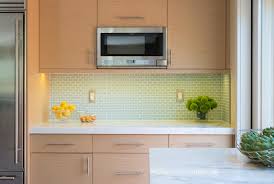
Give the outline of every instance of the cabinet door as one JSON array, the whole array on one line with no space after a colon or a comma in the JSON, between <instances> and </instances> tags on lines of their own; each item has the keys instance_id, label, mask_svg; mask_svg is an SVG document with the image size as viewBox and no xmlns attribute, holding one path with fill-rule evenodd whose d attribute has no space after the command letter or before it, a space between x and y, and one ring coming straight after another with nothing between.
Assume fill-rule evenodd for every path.
<instances>
[{"instance_id":1,"label":"cabinet door","mask_svg":"<svg viewBox=\"0 0 274 184\"><path fill-rule=\"evenodd\" d=\"M45 154L31 154L31 184L92 184L92 155L86 154L60 154L49 153Z\"/></svg>"},{"instance_id":2,"label":"cabinet door","mask_svg":"<svg viewBox=\"0 0 274 184\"><path fill-rule=\"evenodd\" d=\"M77 0L79 1L71 0L40 0L40 69L90 69L95 68L95 59L96 55L95 51L96 41L97 11L97 0Z\"/></svg>"},{"instance_id":3,"label":"cabinet door","mask_svg":"<svg viewBox=\"0 0 274 184\"><path fill-rule=\"evenodd\" d=\"M167 0L99 0L98 3L98 25L101 26L166 26L167 22Z\"/></svg>"},{"instance_id":4,"label":"cabinet door","mask_svg":"<svg viewBox=\"0 0 274 184\"><path fill-rule=\"evenodd\" d=\"M225 62L226 18L226 0L168 0L168 41L170 52L170 68L175 69L225 69Z\"/></svg>"},{"instance_id":5,"label":"cabinet door","mask_svg":"<svg viewBox=\"0 0 274 184\"><path fill-rule=\"evenodd\" d=\"M149 163L148 154L94 154L94 178L93 180L94 184L149 184Z\"/></svg>"}]
</instances>

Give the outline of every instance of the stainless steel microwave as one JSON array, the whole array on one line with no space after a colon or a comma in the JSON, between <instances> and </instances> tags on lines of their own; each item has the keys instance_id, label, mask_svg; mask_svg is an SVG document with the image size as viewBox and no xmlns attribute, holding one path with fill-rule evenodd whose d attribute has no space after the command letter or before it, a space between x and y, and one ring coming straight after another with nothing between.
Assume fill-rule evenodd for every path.
<instances>
[{"instance_id":1,"label":"stainless steel microwave","mask_svg":"<svg viewBox=\"0 0 274 184\"><path fill-rule=\"evenodd\" d=\"M97 28L97 68L167 68L168 63L167 58L167 31L165 27L117 27L113 28L107 27Z\"/></svg>"}]
</instances>

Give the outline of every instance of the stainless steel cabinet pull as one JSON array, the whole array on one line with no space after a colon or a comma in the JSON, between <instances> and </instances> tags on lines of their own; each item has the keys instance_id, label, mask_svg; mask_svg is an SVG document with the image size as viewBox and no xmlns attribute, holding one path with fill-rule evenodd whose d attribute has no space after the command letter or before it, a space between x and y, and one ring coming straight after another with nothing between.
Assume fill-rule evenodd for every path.
<instances>
[{"instance_id":1,"label":"stainless steel cabinet pull","mask_svg":"<svg viewBox=\"0 0 274 184\"><path fill-rule=\"evenodd\" d=\"M142 146L145 144L141 143L117 143L114 145L121 146L134 146L139 147L137 146Z\"/></svg>"},{"instance_id":2,"label":"stainless steel cabinet pull","mask_svg":"<svg viewBox=\"0 0 274 184\"><path fill-rule=\"evenodd\" d=\"M141 175L145 173L142 171L118 171L120 172L115 172L115 175L119 175L117 176L122 175L136 175L134 176L138 175L136 176Z\"/></svg>"},{"instance_id":3,"label":"stainless steel cabinet pull","mask_svg":"<svg viewBox=\"0 0 274 184\"><path fill-rule=\"evenodd\" d=\"M91 175L90 174L90 158L88 156L86 161L87 163L87 176Z\"/></svg>"},{"instance_id":4,"label":"stainless steel cabinet pull","mask_svg":"<svg viewBox=\"0 0 274 184\"><path fill-rule=\"evenodd\" d=\"M141 16L117 16L118 19L145 19L145 17Z\"/></svg>"},{"instance_id":5,"label":"stainless steel cabinet pull","mask_svg":"<svg viewBox=\"0 0 274 184\"><path fill-rule=\"evenodd\" d=\"M212 147L216 145L213 143L186 143L185 146L188 147Z\"/></svg>"},{"instance_id":6,"label":"stainless steel cabinet pull","mask_svg":"<svg viewBox=\"0 0 274 184\"><path fill-rule=\"evenodd\" d=\"M76 144L64 143L51 143L47 144L47 146L73 146Z\"/></svg>"},{"instance_id":7,"label":"stainless steel cabinet pull","mask_svg":"<svg viewBox=\"0 0 274 184\"><path fill-rule=\"evenodd\" d=\"M0 180L15 180L15 177L7 176L0 176Z\"/></svg>"},{"instance_id":8,"label":"stainless steel cabinet pull","mask_svg":"<svg viewBox=\"0 0 274 184\"><path fill-rule=\"evenodd\" d=\"M94 54L93 52L94 56L94 64L96 67L97 61L97 51L95 46L94 50Z\"/></svg>"},{"instance_id":9,"label":"stainless steel cabinet pull","mask_svg":"<svg viewBox=\"0 0 274 184\"><path fill-rule=\"evenodd\" d=\"M170 48L169 51L169 59L168 57L169 62L169 66L171 66L172 54L172 52Z\"/></svg>"}]
</instances>

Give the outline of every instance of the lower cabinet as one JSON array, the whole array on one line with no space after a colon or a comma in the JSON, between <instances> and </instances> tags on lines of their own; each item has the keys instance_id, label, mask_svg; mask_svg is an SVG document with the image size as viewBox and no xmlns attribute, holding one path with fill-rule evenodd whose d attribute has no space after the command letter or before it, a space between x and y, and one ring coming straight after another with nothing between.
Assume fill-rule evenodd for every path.
<instances>
[{"instance_id":1,"label":"lower cabinet","mask_svg":"<svg viewBox=\"0 0 274 184\"><path fill-rule=\"evenodd\" d=\"M149 149L154 148L207 147L219 147L226 148L233 147L233 135L31 135L31 184L149 184Z\"/></svg>"},{"instance_id":2,"label":"lower cabinet","mask_svg":"<svg viewBox=\"0 0 274 184\"><path fill-rule=\"evenodd\" d=\"M94 155L93 159L93 169L94 167L93 176L93 184L149 184L149 163L148 154L103 154L99 153Z\"/></svg>"},{"instance_id":3,"label":"lower cabinet","mask_svg":"<svg viewBox=\"0 0 274 184\"><path fill-rule=\"evenodd\" d=\"M234 140L232 135L170 135L169 138L169 147L174 148L220 148L232 148Z\"/></svg>"},{"instance_id":4,"label":"lower cabinet","mask_svg":"<svg viewBox=\"0 0 274 184\"><path fill-rule=\"evenodd\" d=\"M31 156L31 184L92 184L92 154L77 154L55 153L32 153Z\"/></svg>"}]
</instances>

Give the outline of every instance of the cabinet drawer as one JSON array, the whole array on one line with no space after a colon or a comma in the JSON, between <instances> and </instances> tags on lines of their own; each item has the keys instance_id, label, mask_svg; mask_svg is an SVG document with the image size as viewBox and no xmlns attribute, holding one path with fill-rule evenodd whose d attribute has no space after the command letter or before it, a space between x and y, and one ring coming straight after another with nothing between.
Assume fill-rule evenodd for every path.
<instances>
[{"instance_id":1,"label":"cabinet drawer","mask_svg":"<svg viewBox=\"0 0 274 184\"><path fill-rule=\"evenodd\" d=\"M92 136L90 135L32 135L31 138L31 152L51 152L56 153L60 152L71 153L91 153L92 151Z\"/></svg>"},{"instance_id":2,"label":"cabinet drawer","mask_svg":"<svg viewBox=\"0 0 274 184\"><path fill-rule=\"evenodd\" d=\"M148 153L150 148L168 147L168 136L166 135L95 135L93 138L93 148L95 153Z\"/></svg>"},{"instance_id":3,"label":"cabinet drawer","mask_svg":"<svg viewBox=\"0 0 274 184\"><path fill-rule=\"evenodd\" d=\"M170 147L176 147L180 148L180 147L184 148L193 147L198 147L196 148L203 147L222 148L231 148L233 145L233 137L230 135L170 135L169 144Z\"/></svg>"},{"instance_id":4,"label":"cabinet drawer","mask_svg":"<svg viewBox=\"0 0 274 184\"><path fill-rule=\"evenodd\" d=\"M149 164L148 158L148 154L94 154L93 157L94 170L93 172L94 184L149 184L149 172L148 168Z\"/></svg>"}]
</instances>

